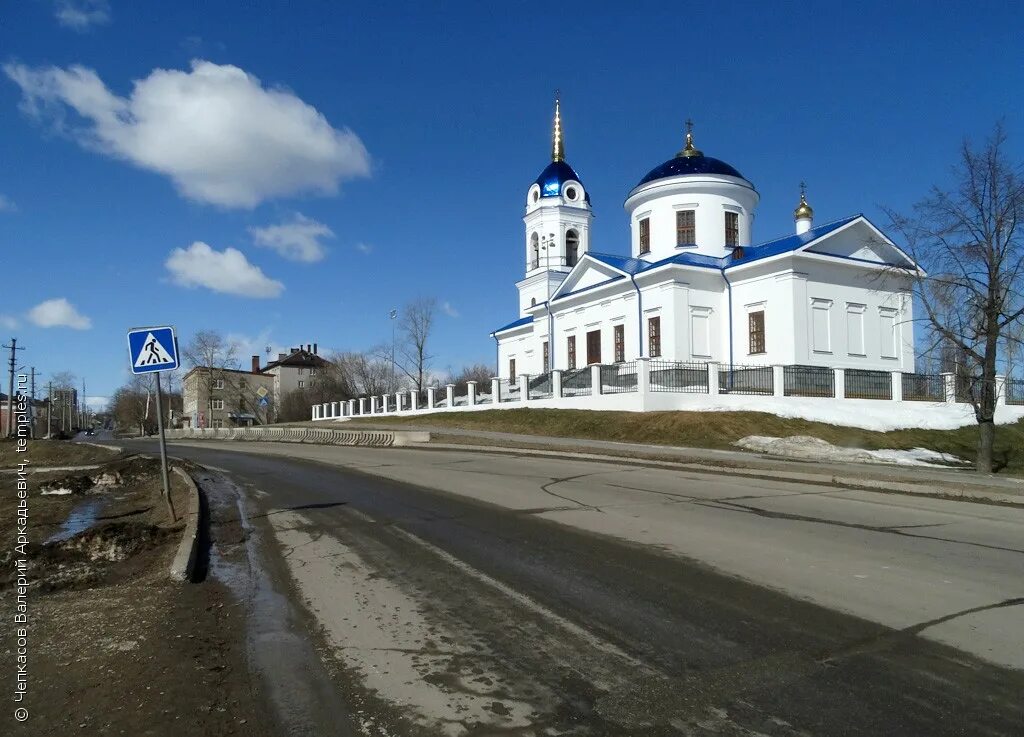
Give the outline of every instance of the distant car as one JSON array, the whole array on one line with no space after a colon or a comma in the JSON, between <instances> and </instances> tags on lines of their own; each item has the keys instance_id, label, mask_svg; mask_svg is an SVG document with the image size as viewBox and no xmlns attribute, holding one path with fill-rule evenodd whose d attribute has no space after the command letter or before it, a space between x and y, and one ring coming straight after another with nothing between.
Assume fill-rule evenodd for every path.
<instances>
[{"instance_id":1,"label":"distant car","mask_svg":"<svg viewBox=\"0 0 1024 737\"><path fill-rule=\"evenodd\" d=\"M88 436L93 436L94 434L94 429L92 428L88 428L85 434Z\"/></svg>"}]
</instances>

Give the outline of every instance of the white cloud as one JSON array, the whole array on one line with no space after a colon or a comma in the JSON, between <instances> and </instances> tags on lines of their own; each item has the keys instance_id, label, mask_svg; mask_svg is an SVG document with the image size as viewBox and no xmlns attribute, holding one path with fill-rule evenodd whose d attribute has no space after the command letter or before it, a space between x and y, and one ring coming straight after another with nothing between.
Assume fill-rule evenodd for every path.
<instances>
[{"instance_id":1,"label":"white cloud","mask_svg":"<svg viewBox=\"0 0 1024 737\"><path fill-rule=\"evenodd\" d=\"M458 311L447 301L441 302L441 309L444 313L450 317L457 318L460 316Z\"/></svg>"},{"instance_id":2,"label":"white cloud","mask_svg":"<svg viewBox=\"0 0 1024 737\"><path fill-rule=\"evenodd\" d=\"M109 397L105 396L87 396L85 401L90 410L97 411L103 411L106 409L109 402Z\"/></svg>"},{"instance_id":3,"label":"white cloud","mask_svg":"<svg viewBox=\"0 0 1024 737\"><path fill-rule=\"evenodd\" d=\"M326 254L326 249L320 241L324 238L334 238L334 232L327 226L319 222L296 213L291 222L259 228L253 227L248 229L257 246L272 248L282 256L295 261L314 262L322 260Z\"/></svg>"},{"instance_id":4,"label":"white cloud","mask_svg":"<svg viewBox=\"0 0 1024 737\"><path fill-rule=\"evenodd\" d=\"M0 314L0 327L11 330L16 329L19 325L18 320L12 316L4 314Z\"/></svg>"},{"instance_id":5,"label":"white cloud","mask_svg":"<svg viewBox=\"0 0 1024 737\"><path fill-rule=\"evenodd\" d=\"M0 212L14 212L18 209L16 204L10 199L6 196L0 193Z\"/></svg>"},{"instance_id":6,"label":"white cloud","mask_svg":"<svg viewBox=\"0 0 1024 737\"><path fill-rule=\"evenodd\" d=\"M242 252L228 247L222 252L212 249L208 244L198 241L185 249L177 248L172 251L165 263L174 283L187 288L204 287L214 291L235 295L259 298L271 298L279 296L284 287L282 283L266 276L260 268L250 263Z\"/></svg>"},{"instance_id":7,"label":"white cloud","mask_svg":"<svg viewBox=\"0 0 1024 737\"><path fill-rule=\"evenodd\" d=\"M91 329L91 319L83 315L65 298L56 298L42 302L31 309L27 315L30 322L40 327L46 328L57 327L67 327L80 330Z\"/></svg>"},{"instance_id":8,"label":"white cloud","mask_svg":"<svg viewBox=\"0 0 1024 737\"><path fill-rule=\"evenodd\" d=\"M372 246L368 244L361 242L355 245L356 249L362 253L367 254L371 253L373 250Z\"/></svg>"},{"instance_id":9,"label":"white cloud","mask_svg":"<svg viewBox=\"0 0 1024 737\"><path fill-rule=\"evenodd\" d=\"M369 155L357 135L347 128L335 129L319 111L283 88L264 88L259 79L234 66L194 60L190 71L154 69L147 78L135 81L130 97L115 96L93 70L81 66L33 68L9 62L2 69L23 91L22 109L33 116L49 115L58 127L86 147L169 177L182 195L197 201L228 207L254 207L265 200L307 192L335 193L341 180L370 175ZM80 124L67 126L64 119L69 108L82 118Z\"/></svg>"},{"instance_id":10,"label":"white cloud","mask_svg":"<svg viewBox=\"0 0 1024 737\"><path fill-rule=\"evenodd\" d=\"M79 32L88 31L91 27L107 23L111 20L109 0L55 0L54 5L55 16L60 25Z\"/></svg>"}]
</instances>

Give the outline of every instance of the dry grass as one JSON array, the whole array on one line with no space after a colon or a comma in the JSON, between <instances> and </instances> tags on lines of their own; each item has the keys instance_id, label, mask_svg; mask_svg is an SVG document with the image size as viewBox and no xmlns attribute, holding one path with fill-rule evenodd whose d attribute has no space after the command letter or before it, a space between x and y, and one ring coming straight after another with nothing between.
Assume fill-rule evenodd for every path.
<instances>
[{"instance_id":1,"label":"dry grass","mask_svg":"<svg viewBox=\"0 0 1024 737\"><path fill-rule=\"evenodd\" d=\"M84 465L107 462L116 457L119 452L95 446L56 440L29 440L27 452L17 453L15 441L4 439L0 442L0 468L12 468L27 457L34 467Z\"/></svg>"},{"instance_id":2,"label":"dry grass","mask_svg":"<svg viewBox=\"0 0 1024 737\"><path fill-rule=\"evenodd\" d=\"M978 433L975 426L949 430L910 429L879 432L754 412L650 412L644 413L543 409L507 409L354 420L352 424L428 426L571 438L579 438L678 446L729 449L736 440L749 435L784 437L798 435L817 437L839 446L872 449L909 449L921 447L952 454L969 461L975 458ZM1024 420L1014 424L997 426L995 455L998 470L1024 476Z\"/></svg>"}]
</instances>

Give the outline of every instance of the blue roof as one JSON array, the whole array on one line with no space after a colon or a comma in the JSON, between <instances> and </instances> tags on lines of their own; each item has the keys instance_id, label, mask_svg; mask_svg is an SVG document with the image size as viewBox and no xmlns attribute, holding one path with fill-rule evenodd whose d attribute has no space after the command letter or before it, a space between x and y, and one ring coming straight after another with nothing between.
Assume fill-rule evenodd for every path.
<instances>
[{"instance_id":1,"label":"blue roof","mask_svg":"<svg viewBox=\"0 0 1024 737\"><path fill-rule=\"evenodd\" d=\"M636 186L638 187L655 180L677 176L701 174L725 175L740 178L744 178L734 167L716 158L701 155L697 156L676 156L651 170L644 176Z\"/></svg>"},{"instance_id":2,"label":"blue roof","mask_svg":"<svg viewBox=\"0 0 1024 737\"><path fill-rule=\"evenodd\" d=\"M491 333L494 334L532 323L533 321L533 316L526 316L528 317L521 318L495 330Z\"/></svg>"},{"instance_id":3,"label":"blue roof","mask_svg":"<svg viewBox=\"0 0 1024 737\"><path fill-rule=\"evenodd\" d=\"M680 253L658 261L650 262L638 258L591 252L586 254L619 270L633 275L669 264L676 264L719 269L725 269L788 252L792 252L825 235L832 232L863 216L858 214L813 228L802 234L795 234L752 246L744 247L742 257L736 258L731 253L722 257L714 257L696 253Z\"/></svg>"},{"instance_id":4,"label":"blue roof","mask_svg":"<svg viewBox=\"0 0 1024 737\"><path fill-rule=\"evenodd\" d=\"M582 180L572 167L565 160L553 161L544 169L535 182L540 188L542 197L556 197L562 195L562 185L569 181L575 181L582 184ZM590 202L589 193L585 192L585 201Z\"/></svg>"},{"instance_id":5,"label":"blue roof","mask_svg":"<svg viewBox=\"0 0 1024 737\"><path fill-rule=\"evenodd\" d=\"M653 262L631 257L589 251L585 255L632 276L672 264L723 270L796 250L864 216L858 213L811 229L802 234L794 234L752 246L744 247L742 257L736 258L731 254L721 257L714 257L696 253L681 253ZM554 301L616 281L622 277L614 277L609 280L554 297ZM493 332L497 333L531 323L532 316L515 321Z\"/></svg>"}]
</instances>

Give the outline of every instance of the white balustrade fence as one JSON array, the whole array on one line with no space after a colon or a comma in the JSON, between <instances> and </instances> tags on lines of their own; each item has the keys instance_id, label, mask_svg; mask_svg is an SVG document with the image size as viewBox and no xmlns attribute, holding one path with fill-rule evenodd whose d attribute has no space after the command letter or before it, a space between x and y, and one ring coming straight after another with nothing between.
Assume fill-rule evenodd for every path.
<instances>
[{"instance_id":1,"label":"white balustrade fence","mask_svg":"<svg viewBox=\"0 0 1024 737\"><path fill-rule=\"evenodd\" d=\"M959 380L952 374L934 375L808 366L765 366L671 361L643 358L622 363L552 371L533 376L521 375L513 380L493 378L489 385L472 382L465 386L430 387L419 397L412 391L314 405L312 415L313 421L335 421L364 417L407 416L441 412L520 408L524 407L629 411L716 410L758 411L873 429L908 427L951 428L973 423L970 399L979 397L984 387ZM1024 417L1024 380L996 377L997 423L1012 422Z\"/></svg>"}]
</instances>

